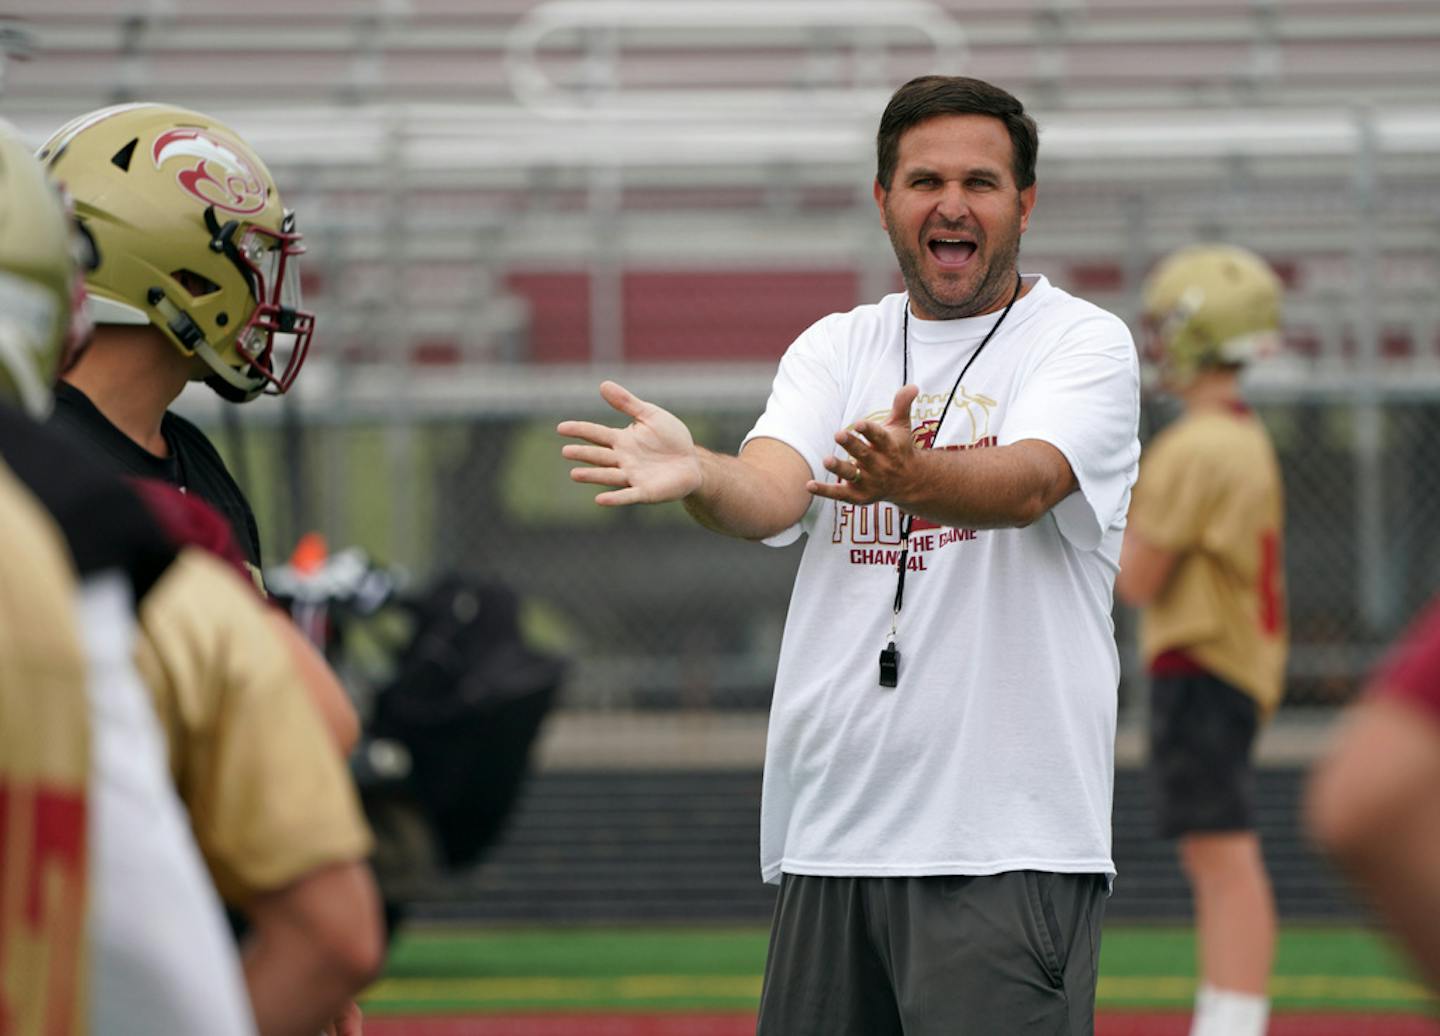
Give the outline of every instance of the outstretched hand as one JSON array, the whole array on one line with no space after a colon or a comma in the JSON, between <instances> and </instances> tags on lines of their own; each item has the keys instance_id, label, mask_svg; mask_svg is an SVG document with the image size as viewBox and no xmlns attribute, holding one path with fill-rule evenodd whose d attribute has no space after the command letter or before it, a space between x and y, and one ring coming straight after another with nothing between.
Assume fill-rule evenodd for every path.
<instances>
[{"instance_id":1,"label":"outstretched hand","mask_svg":"<svg viewBox=\"0 0 1440 1036\"><path fill-rule=\"evenodd\" d=\"M606 381L600 385L600 395L613 408L632 419L626 428L615 428L588 421L563 421L556 427L559 435L584 440L585 444L567 444L561 449L564 458L587 465L570 470L572 481L613 487L611 491L599 493L594 500L603 507L679 500L698 489L701 483L700 461L690 432L683 422L664 409L636 397L616 382Z\"/></svg>"},{"instance_id":2,"label":"outstretched hand","mask_svg":"<svg viewBox=\"0 0 1440 1036\"><path fill-rule=\"evenodd\" d=\"M808 482L806 488L813 495L853 504L867 504L882 500L893 500L906 486L913 475L912 464L918 452L913 440L910 413L918 392L918 386L906 385L899 390L894 398L891 412L883 423L862 421L836 434L834 440L846 450L849 459L832 456L824 459L824 466L841 480L837 483Z\"/></svg>"}]
</instances>

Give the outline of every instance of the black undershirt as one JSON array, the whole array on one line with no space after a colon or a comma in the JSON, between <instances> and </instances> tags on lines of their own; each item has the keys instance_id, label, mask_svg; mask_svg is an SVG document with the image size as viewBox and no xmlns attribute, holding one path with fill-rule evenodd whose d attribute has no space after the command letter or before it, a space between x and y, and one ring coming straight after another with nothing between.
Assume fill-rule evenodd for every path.
<instances>
[{"instance_id":1,"label":"black undershirt","mask_svg":"<svg viewBox=\"0 0 1440 1036\"><path fill-rule=\"evenodd\" d=\"M0 404L0 455L16 477L48 511L63 535L81 580L103 572L118 570L128 575L136 601L141 600L174 560L178 549L157 524L147 506L122 478L102 465L66 435L38 423L9 405Z\"/></svg>"},{"instance_id":2,"label":"black undershirt","mask_svg":"<svg viewBox=\"0 0 1440 1036\"><path fill-rule=\"evenodd\" d=\"M193 423L168 410L162 418L161 431L169 450L169 457L158 457L143 448L110 422L82 391L64 382L57 387L50 424L90 445L93 455L108 467L125 475L162 480L192 493L218 511L230 525L236 541L249 562L259 570L261 558L258 530L251 507L210 441Z\"/></svg>"}]
</instances>

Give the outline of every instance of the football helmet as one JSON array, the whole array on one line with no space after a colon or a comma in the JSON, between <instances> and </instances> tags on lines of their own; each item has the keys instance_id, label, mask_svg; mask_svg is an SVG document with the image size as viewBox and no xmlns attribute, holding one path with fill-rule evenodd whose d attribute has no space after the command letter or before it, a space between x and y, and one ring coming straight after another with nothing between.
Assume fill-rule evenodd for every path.
<instances>
[{"instance_id":1,"label":"football helmet","mask_svg":"<svg viewBox=\"0 0 1440 1036\"><path fill-rule=\"evenodd\" d=\"M0 397L19 403L35 417L49 413L55 381L87 335L84 325L71 322L78 296L83 297L76 233L62 198L15 129L0 122Z\"/></svg>"},{"instance_id":2,"label":"football helmet","mask_svg":"<svg viewBox=\"0 0 1440 1036\"><path fill-rule=\"evenodd\" d=\"M91 311L96 323L154 325L184 356L199 356L208 368L207 384L231 401L248 401L263 392L281 394L290 388L307 354L315 326L315 316L302 308L297 257L305 250L292 213L285 209L270 173L256 154L225 124L199 113L161 104L129 104L105 108L77 118L56 131L37 153L48 172L74 197L76 216L95 243L99 263L86 279Z\"/></svg>"},{"instance_id":3,"label":"football helmet","mask_svg":"<svg viewBox=\"0 0 1440 1036\"><path fill-rule=\"evenodd\" d=\"M1283 285L1274 271L1261 257L1239 246L1212 243L1185 247L1165 258L1150 275L1143 290L1144 318L1148 340L1146 360L1157 368L1163 382L1172 387L1185 387L1202 369L1219 366L1241 366L1271 353L1279 347Z\"/></svg>"}]
</instances>

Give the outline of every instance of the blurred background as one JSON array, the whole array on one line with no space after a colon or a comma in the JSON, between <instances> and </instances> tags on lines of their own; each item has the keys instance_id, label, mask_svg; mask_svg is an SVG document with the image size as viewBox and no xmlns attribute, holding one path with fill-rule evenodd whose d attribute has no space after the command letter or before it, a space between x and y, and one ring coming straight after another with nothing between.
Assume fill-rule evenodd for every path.
<instances>
[{"instance_id":1,"label":"blurred background","mask_svg":"<svg viewBox=\"0 0 1440 1036\"><path fill-rule=\"evenodd\" d=\"M1038 205L1020 263L1133 322L1145 271L1164 253L1193 240L1230 240L1264 254L1288 284L1286 354L1252 371L1248 387L1280 449L1288 491L1287 570L1293 640L1286 704L1261 745L1262 832L1285 922L1364 916L1296 831L1295 795L1326 729L1382 649L1440 584L1440 295L1440 3L1417 0L130 0L6 0L2 112L36 145L71 116L109 103L162 99L224 118L266 159L307 240L303 288L319 319L314 350L292 394L235 410L194 387L180 409L213 431L256 507L269 563L282 563L306 531L402 570L412 586L458 571L502 583L518 594L527 641L569 661L511 826L476 867L416 871L405 892L418 918L476 922L767 921L773 894L758 882L758 801L765 715L798 547L778 551L709 535L674 508L605 512L568 479L553 426L564 417L606 418L595 385L608 376L684 416L703 445L733 451L762 408L779 354L811 321L899 288L898 273L871 199L874 126L892 89L933 70L979 76L1017 93L1041 124ZM1128 612L1116 610L1126 675L1121 691L1114 920L1186 920L1189 900L1169 846L1153 838L1140 743L1146 709ZM362 633L345 661L361 707L393 659ZM1164 415L1147 406L1147 435Z\"/></svg>"}]
</instances>

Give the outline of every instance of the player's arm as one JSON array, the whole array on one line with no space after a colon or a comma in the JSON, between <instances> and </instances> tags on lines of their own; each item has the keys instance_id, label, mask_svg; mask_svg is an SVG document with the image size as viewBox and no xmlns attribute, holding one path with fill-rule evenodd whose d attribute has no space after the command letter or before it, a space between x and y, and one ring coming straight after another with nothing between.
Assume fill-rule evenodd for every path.
<instances>
[{"instance_id":1,"label":"player's arm","mask_svg":"<svg viewBox=\"0 0 1440 1036\"><path fill-rule=\"evenodd\" d=\"M247 916L255 935L242 960L253 1009L263 1034L298 1032L315 1036L364 984L377 966L383 932L375 892L365 862L371 842L352 783L274 616L235 572L203 553L188 549L146 597L142 613L145 640L141 666L172 731L178 785L218 892Z\"/></svg>"},{"instance_id":2,"label":"player's arm","mask_svg":"<svg viewBox=\"0 0 1440 1036\"><path fill-rule=\"evenodd\" d=\"M1408 948L1431 984L1440 990L1440 801L1434 793L1440 782L1440 719L1404 698L1382 692L1373 694L1351 710L1337 739L1311 777L1306 798L1306 826L1312 838L1349 874Z\"/></svg>"},{"instance_id":3,"label":"player's arm","mask_svg":"<svg viewBox=\"0 0 1440 1036\"><path fill-rule=\"evenodd\" d=\"M316 648L288 616L271 608L267 615L280 640L287 645L293 658L296 674L305 687L325 728L336 746L342 758L347 758L354 749L360 738L360 723L354 706L334 671Z\"/></svg>"},{"instance_id":4,"label":"player's arm","mask_svg":"<svg viewBox=\"0 0 1440 1036\"><path fill-rule=\"evenodd\" d=\"M259 894L246 905L246 914L252 926L241 955L260 1036L314 1036L350 1007L354 997L377 976L383 957L383 937L378 894L368 867L359 861L329 865L307 873L282 889Z\"/></svg>"},{"instance_id":5,"label":"player's arm","mask_svg":"<svg viewBox=\"0 0 1440 1036\"><path fill-rule=\"evenodd\" d=\"M1133 517L1124 534L1119 570L1114 590L1118 599L1134 608L1150 604L1163 589L1179 558L1178 552L1161 548L1148 541L1136 527Z\"/></svg>"},{"instance_id":6,"label":"player's arm","mask_svg":"<svg viewBox=\"0 0 1440 1036\"><path fill-rule=\"evenodd\" d=\"M914 445L909 413L918 389L910 384L896 394L889 417L883 422L865 421L836 434L836 442L844 448L849 457L827 457L825 467L840 478L839 483L808 482L806 489L815 495L861 505L888 500L906 512L944 525L971 528L1007 528L1031 525L1079 486L1066 457L1050 443L1032 438L1004 446L965 451L923 450Z\"/></svg>"},{"instance_id":7,"label":"player's arm","mask_svg":"<svg viewBox=\"0 0 1440 1036\"><path fill-rule=\"evenodd\" d=\"M808 465L796 450L774 439L753 439L736 458L697 447L685 423L661 408L638 398L616 383L607 381L601 385L601 395L611 406L632 419L629 427L618 429L591 422L565 421L557 426L559 434L584 441L563 447L562 456L588 466L571 469L572 481L610 487L595 498L602 507L682 501L688 513L708 529L740 537L760 540L785 530L801 518L811 502L804 486L810 474Z\"/></svg>"}]
</instances>

